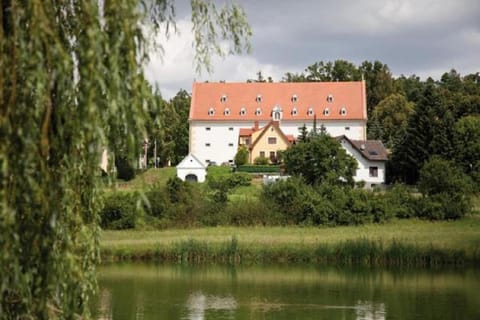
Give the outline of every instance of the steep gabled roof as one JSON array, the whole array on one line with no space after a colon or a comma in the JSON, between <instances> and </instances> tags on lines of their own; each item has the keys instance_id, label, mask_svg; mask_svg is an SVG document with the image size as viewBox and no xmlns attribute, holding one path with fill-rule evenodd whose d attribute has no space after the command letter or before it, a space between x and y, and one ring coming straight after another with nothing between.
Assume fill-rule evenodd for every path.
<instances>
[{"instance_id":1,"label":"steep gabled roof","mask_svg":"<svg viewBox=\"0 0 480 320\"><path fill-rule=\"evenodd\" d=\"M175 167L179 168L198 169L205 169L206 167L197 157L190 153Z\"/></svg>"},{"instance_id":2,"label":"steep gabled roof","mask_svg":"<svg viewBox=\"0 0 480 320\"><path fill-rule=\"evenodd\" d=\"M354 149L358 151L362 156L368 160L373 161L388 161L388 153L382 142L378 140L352 140L343 135L335 138L339 141L343 139L350 143Z\"/></svg>"},{"instance_id":3,"label":"steep gabled roof","mask_svg":"<svg viewBox=\"0 0 480 320\"><path fill-rule=\"evenodd\" d=\"M295 120L304 121L313 120L314 115L320 120L367 120L365 82L359 82L321 82L299 83L193 83L190 113L190 120L210 120L229 121L233 120L258 121L268 121L272 119L271 114L273 108L278 107L283 111L283 120ZM261 112L256 113L257 109Z\"/></svg>"},{"instance_id":4,"label":"steep gabled roof","mask_svg":"<svg viewBox=\"0 0 480 320\"><path fill-rule=\"evenodd\" d=\"M248 147L251 149L255 148L254 147L266 133L270 127L274 127L278 133L280 137L280 139L281 137L288 146L291 143L288 138L282 131L279 126L279 123L276 121L271 121L264 127L260 129L262 131L261 132L255 141L253 141L251 145Z\"/></svg>"}]
</instances>

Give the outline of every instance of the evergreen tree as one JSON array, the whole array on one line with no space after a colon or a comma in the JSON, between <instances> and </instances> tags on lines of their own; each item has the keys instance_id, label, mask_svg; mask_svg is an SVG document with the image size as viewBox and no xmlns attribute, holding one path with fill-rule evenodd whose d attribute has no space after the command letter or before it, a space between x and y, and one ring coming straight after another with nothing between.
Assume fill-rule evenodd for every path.
<instances>
[{"instance_id":1,"label":"evergreen tree","mask_svg":"<svg viewBox=\"0 0 480 320\"><path fill-rule=\"evenodd\" d=\"M438 89L432 80L428 81L420 100L415 107L413 113L408 120L405 137L394 149L391 166L393 170L392 174L398 178L408 183L415 183L418 179L418 173L424 162L428 160L430 156L435 154L447 157L451 156L453 148L452 141L452 132L450 128L452 119L451 113L447 109Z\"/></svg>"}]
</instances>

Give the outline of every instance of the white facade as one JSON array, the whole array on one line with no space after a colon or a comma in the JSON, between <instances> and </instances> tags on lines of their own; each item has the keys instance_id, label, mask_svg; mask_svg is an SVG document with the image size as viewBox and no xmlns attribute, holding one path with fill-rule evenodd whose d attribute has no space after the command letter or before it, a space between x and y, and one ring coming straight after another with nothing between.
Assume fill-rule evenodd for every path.
<instances>
[{"instance_id":1,"label":"white facade","mask_svg":"<svg viewBox=\"0 0 480 320\"><path fill-rule=\"evenodd\" d=\"M177 171L177 177L184 181L189 181L204 182L206 178L206 166L192 154L188 154L176 167Z\"/></svg>"},{"instance_id":2,"label":"white facade","mask_svg":"<svg viewBox=\"0 0 480 320\"><path fill-rule=\"evenodd\" d=\"M364 157L357 149L353 147L351 143L345 139L340 140L342 146L348 154L352 156L357 160L358 166L356 173L354 177L355 182L365 181L366 187L370 187L379 186L385 184L385 165L386 161L377 160L377 161L370 160Z\"/></svg>"},{"instance_id":3,"label":"white facade","mask_svg":"<svg viewBox=\"0 0 480 320\"><path fill-rule=\"evenodd\" d=\"M190 123L189 151L193 154L204 164L214 162L219 165L223 163L232 163L238 148L239 132L241 128L251 128L255 126L255 121L208 121L192 120ZM317 129L319 130L322 125L331 136L339 136L344 135L353 140L366 140L366 122L363 120L343 120L321 121L317 121ZM300 133L299 129L305 125L308 131L313 130L313 117L310 121L280 121L280 128L285 135L292 135L297 138ZM267 125L270 121L260 121L257 126L261 128Z\"/></svg>"}]
</instances>

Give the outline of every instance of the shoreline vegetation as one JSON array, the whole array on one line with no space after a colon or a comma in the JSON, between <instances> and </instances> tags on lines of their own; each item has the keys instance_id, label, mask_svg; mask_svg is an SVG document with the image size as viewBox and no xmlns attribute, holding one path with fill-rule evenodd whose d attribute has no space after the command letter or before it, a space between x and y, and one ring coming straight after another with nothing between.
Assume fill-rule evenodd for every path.
<instances>
[{"instance_id":1,"label":"shoreline vegetation","mask_svg":"<svg viewBox=\"0 0 480 320\"><path fill-rule=\"evenodd\" d=\"M407 220L394 220L384 224L368 224L359 226L331 227L217 227L152 231L139 230L102 231L100 242L101 254L103 263L119 261L148 261L161 263L200 264L216 263L225 264L319 264L342 265L430 267L451 266L480 265L480 216L475 214L456 221L441 221L433 222L415 219Z\"/></svg>"}]
</instances>

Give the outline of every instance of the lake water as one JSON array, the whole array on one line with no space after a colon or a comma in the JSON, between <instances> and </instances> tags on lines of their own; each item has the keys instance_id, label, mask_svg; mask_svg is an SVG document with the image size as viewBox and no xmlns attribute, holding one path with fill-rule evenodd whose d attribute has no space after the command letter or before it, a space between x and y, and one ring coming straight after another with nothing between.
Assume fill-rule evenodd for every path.
<instances>
[{"instance_id":1,"label":"lake water","mask_svg":"<svg viewBox=\"0 0 480 320\"><path fill-rule=\"evenodd\" d=\"M138 263L134 264L111 264L99 268L100 293L94 308L97 319L293 319L353 319L357 320L406 319L480 319L480 270L471 269L453 270L429 270L421 269L405 270L284 266L248 267L155 265Z\"/></svg>"}]
</instances>

